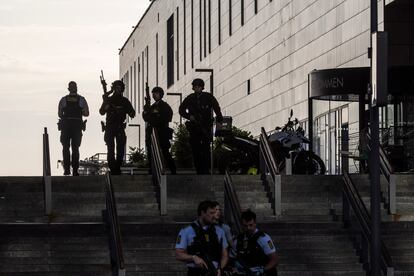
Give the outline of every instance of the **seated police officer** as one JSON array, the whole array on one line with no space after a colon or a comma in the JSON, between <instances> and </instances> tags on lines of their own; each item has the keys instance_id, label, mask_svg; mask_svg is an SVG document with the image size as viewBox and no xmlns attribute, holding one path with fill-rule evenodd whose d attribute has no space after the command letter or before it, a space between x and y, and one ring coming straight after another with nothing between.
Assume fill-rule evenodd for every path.
<instances>
[{"instance_id":1,"label":"seated police officer","mask_svg":"<svg viewBox=\"0 0 414 276\"><path fill-rule=\"evenodd\" d=\"M186 123L186 127L189 133L189 142L191 146L194 164L197 174L208 174L210 166L210 144L213 140L212 127L213 124L212 111L216 114L216 120L219 125L222 122L223 118L219 104L215 97L211 93L203 92L204 86L204 81L198 78L193 80L192 85L194 92L186 97L179 107L179 114L184 118L188 120Z\"/></svg>"},{"instance_id":2,"label":"seated police officer","mask_svg":"<svg viewBox=\"0 0 414 276\"><path fill-rule=\"evenodd\" d=\"M237 252L235 265L238 271L244 271L248 268L253 275L259 275L274 276L278 274L276 269L278 262L278 255L274 244L269 235L257 229L256 220L256 215L252 210L247 210L242 213L241 217L243 228L243 232L237 237L236 244L236 248Z\"/></svg>"},{"instance_id":3,"label":"seated police officer","mask_svg":"<svg viewBox=\"0 0 414 276\"><path fill-rule=\"evenodd\" d=\"M214 224L214 219L216 212L213 202L207 200L201 202L198 207L198 219L189 226L180 230L176 243L176 259L187 264L188 272L187 276L222 275L222 270L226 265L228 260L227 243L224 231L218 226Z\"/></svg>"},{"instance_id":4,"label":"seated police officer","mask_svg":"<svg viewBox=\"0 0 414 276\"><path fill-rule=\"evenodd\" d=\"M132 105L128 99L122 95L125 89L124 83L120 80L116 80L112 84L111 90L103 95L103 102L99 110L101 115L106 115L106 122L104 138L107 146L107 157L108 165L112 174L117 175L121 174L120 168L122 164L125 150L126 138L125 130L126 124L125 125L126 115L128 115L132 118L135 117L135 111ZM116 142L116 158L115 155L115 140ZM112 93L114 94L110 97L108 96Z\"/></svg>"},{"instance_id":5,"label":"seated police officer","mask_svg":"<svg viewBox=\"0 0 414 276\"><path fill-rule=\"evenodd\" d=\"M72 164L72 174L75 176L80 175L78 174L79 162L79 148L81 144L82 134L82 129L84 129L84 123L82 120L82 116L89 117L89 109L85 98L77 94L77 83L71 80L68 85L68 89L70 93L66 96L61 98L58 108L58 115L60 119L58 125L59 130L61 130L61 135L60 140L63 147L63 159L64 175L70 175L70 167ZM70 156L70 145L72 148L72 163Z\"/></svg>"},{"instance_id":6,"label":"seated police officer","mask_svg":"<svg viewBox=\"0 0 414 276\"><path fill-rule=\"evenodd\" d=\"M156 129L162 153L172 174L176 174L176 167L173 159L169 150L171 146L169 141L172 137L173 130L169 126L169 122L171 122L173 116L173 112L169 104L162 100L164 94L164 90L160 87L154 87L152 90L152 96L155 102L151 105L145 105L143 110L142 116L145 122L147 122L146 131L146 138L147 156L151 167L151 134L153 129Z\"/></svg>"}]
</instances>

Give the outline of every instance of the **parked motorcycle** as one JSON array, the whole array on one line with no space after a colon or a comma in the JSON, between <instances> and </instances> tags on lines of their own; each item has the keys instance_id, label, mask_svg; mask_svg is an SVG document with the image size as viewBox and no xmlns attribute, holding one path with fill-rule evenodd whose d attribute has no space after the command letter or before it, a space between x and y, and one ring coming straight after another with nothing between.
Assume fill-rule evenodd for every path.
<instances>
[{"instance_id":1,"label":"parked motorcycle","mask_svg":"<svg viewBox=\"0 0 414 276\"><path fill-rule=\"evenodd\" d=\"M325 174L326 168L324 163L321 158L312 151L305 149L304 145L310 143L309 139L305 137L305 131L300 125L297 118L292 121L293 113L292 109L288 121L282 128L278 127L276 128L274 133L270 134L268 138L273 151L275 158L280 170L283 170L287 158L293 158L293 160L288 159L292 164L292 174L305 174L312 175Z\"/></svg>"},{"instance_id":2,"label":"parked motorcycle","mask_svg":"<svg viewBox=\"0 0 414 276\"><path fill-rule=\"evenodd\" d=\"M292 164L292 174L325 174L326 168L321 158L311 151L305 149L303 144L309 144L310 141L304 135L304 130L299 124L297 118L292 122L293 111L291 111L288 121L283 128L277 127L275 132L270 134L268 138L273 151L278 166L281 171L285 168L285 160L290 157L292 152L293 161ZM260 142L256 139L236 134L232 130L231 126L225 131L220 131L217 136L221 137L218 146L220 149L217 160L217 165L220 173L224 173L226 169L233 174L258 174L260 166L260 159L259 155L260 149Z\"/></svg>"}]
</instances>

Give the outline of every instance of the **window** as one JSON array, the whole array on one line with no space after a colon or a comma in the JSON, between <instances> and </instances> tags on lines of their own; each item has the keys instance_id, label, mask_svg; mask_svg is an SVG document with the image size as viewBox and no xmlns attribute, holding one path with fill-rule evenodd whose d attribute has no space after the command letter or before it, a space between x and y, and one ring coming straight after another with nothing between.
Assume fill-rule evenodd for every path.
<instances>
[{"instance_id":1,"label":"window","mask_svg":"<svg viewBox=\"0 0 414 276\"><path fill-rule=\"evenodd\" d=\"M134 75L133 86L134 93L133 96L133 102L134 108L136 111L137 107L137 83L136 80L137 82L136 75L137 77L136 65L136 61L134 61L134 68L133 73L134 71L133 77ZM138 108L138 113L139 111L139 109ZM139 107L139 104L138 106Z\"/></svg>"},{"instance_id":2,"label":"window","mask_svg":"<svg viewBox=\"0 0 414 276\"><path fill-rule=\"evenodd\" d=\"M209 55L211 52L211 0L208 0L208 41Z\"/></svg>"},{"instance_id":3,"label":"window","mask_svg":"<svg viewBox=\"0 0 414 276\"><path fill-rule=\"evenodd\" d=\"M233 35L232 34L232 0L229 0L229 36Z\"/></svg>"},{"instance_id":4,"label":"window","mask_svg":"<svg viewBox=\"0 0 414 276\"><path fill-rule=\"evenodd\" d=\"M251 83L249 78L247 81L247 95L250 95L251 93Z\"/></svg>"},{"instance_id":5,"label":"window","mask_svg":"<svg viewBox=\"0 0 414 276\"><path fill-rule=\"evenodd\" d=\"M199 56L201 62L202 59L202 0L199 0L199 43L199 52L200 50Z\"/></svg>"},{"instance_id":6,"label":"window","mask_svg":"<svg viewBox=\"0 0 414 276\"><path fill-rule=\"evenodd\" d=\"M206 9L206 0L203 0L203 9L204 21L203 25L204 23L204 29L203 27L204 31L204 57L206 57L206 39L207 27L206 29L207 24Z\"/></svg>"},{"instance_id":7,"label":"window","mask_svg":"<svg viewBox=\"0 0 414 276\"><path fill-rule=\"evenodd\" d=\"M184 39L183 44L184 42L183 49L184 67L184 76L186 73L186 0L184 0L183 17L184 22L183 23L184 26L183 31L184 31L183 38Z\"/></svg>"},{"instance_id":8,"label":"window","mask_svg":"<svg viewBox=\"0 0 414 276\"><path fill-rule=\"evenodd\" d=\"M171 15L169 19L167 21L167 87L169 87L174 84L174 15Z\"/></svg>"},{"instance_id":9,"label":"window","mask_svg":"<svg viewBox=\"0 0 414 276\"><path fill-rule=\"evenodd\" d=\"M140 107L140 103L141 103L140 99L141 87L141 79L140 74L141 70L140 57L138 57L138 65L137 69L138 81L137 85L138 89L138 96L137 103L139 109Z\"/></svg>"},{"instance_id":10,"label":"window","mask_svg":"<svg viewBox=\"0 0 414 276\"><path fill-rule=\"evenodd\" d=\"M194 68L194 22L193 18L194 14L194 5L193 0L191 0L191 67Z\"/></svg>"},{"instance_id":11,"label":"window","mask_svg":"<svg viewBox=\"0 0 414 276\"><path fill-rule=\"evenodd\" d=\"M221 45L221 0L218 0L218 44Z\"/></svg>"},{"instance_id":12,"label":"window","mask_svg":"<svg viewBox=\"0 0 414 276\"><path fill-rule=\"evenodd\" d=\"M177 7L176 10L177 17L176 22L177 31L176 36L177 48L176 52L176 56L177 76L177 82L179 79L179 7Z\"/></svg>"},{"instance_id":13,"label":"window","mask_svg":"<svg viewBox=\"0 0 414 276\"><path fill-rule=\"evenodd\" d=\"M145 63L144 56L144 50L141 55L141 60L142 62L141 64L142 68L141 66L142 71L141 69L142 82L141 87L142 85L142 106L144 106L145 102L144 100L145 96L145 80L144 75L145 77L144 73L145 73L144 67L145 69L144 64Z\"/></svg>"},{"instance_id":14,"label":"window","mask_svg":"<svg viewBox=\"0 0 414 276\"><path fill-rule=\"evenodd\" d=\"M244 24L244 0L241 0L241 26L245 25Z\"/></svg>"},{"instance_id":15,"label":"window","mask_svg":"<svg viewBox=\"0 0 414 276\"><path fill-rule=\"evenodd\" d=\"M159 79L159 75L157 74L159 74L158 69L159 71L159 57L158 59L159 53L159 47L158 36L158 32L156 35L156 85L158 86Z\"/></svg>"}]
</instances>

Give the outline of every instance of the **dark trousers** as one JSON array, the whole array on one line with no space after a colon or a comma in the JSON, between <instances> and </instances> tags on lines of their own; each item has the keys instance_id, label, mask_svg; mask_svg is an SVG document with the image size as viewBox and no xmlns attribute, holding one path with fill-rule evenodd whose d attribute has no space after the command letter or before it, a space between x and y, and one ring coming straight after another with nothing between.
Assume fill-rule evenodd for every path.
<instances>
[{"instance_id":1,"label":"dark trousers","mask_svg":"<svg viewBox=\"0 0 414 276\"><path fill-rule=\"evenodd\" d=\"M200 268L188 268L187 276L204 276L208 274L208 270Z\"/></svg>"},{"instance_id":2,"label":"dark trousers","mask_svg":"<svg viewBox=\"0 0 414 276\"><path fill-rule=\"evenodd\" d=\"M123 162L125 151L126 137L124 129L110 129L110 128L105 131L104 139L107 146L107 157L108 165L112 175L117 175L121 174L120 168ZM115 153L115 147L116 149L116 156Z\"/></svg>"},{"instance_id":3,"label":"dark trousers","mask_svg":"<svg viewBox=\"0 0 414 276\"><path fill-rule=\"evenodd\" d=\"M81 144L82 136L82 127L80 122L75 121L73 122L64 122L61 132L60 140L63 147L62 154L63 152L63 165L65 172L70 171L70 165L74 169L72 170L77 171L79 167L79 148ZM71 159L70 148L72 149L72 157Z\"/></svg>"},{"instance_id":4,"label":"dark trousers","mask_svg":"<svg viewBox=\"0 0 414 276\"><path fill-rule=\"evenodd\" d=\"M161 150L163 156L167 166L168 166L171 172L171 174L176 174L176 167L175 162L169 150L171 146L169 139L168 135L167 137L163 132L158 131L158 137ZM151 173L151 167L152 157L151 146L152 144L151 139L151 135L152 129L147 129L146 132L146 145L148 161L149 161L150 171Z\"/></svg>"},{"instance_id":5,"label":"dark trousers","mask_svg":"<svg viewBox=\"0 0 414 276\"><path fill-rule=\"evenodd\" d=\"M210 145L212 138L204 134L200 131L189 130L189 141L192 151L193 158L194 164L197 174L208 174L211 166L210 161L211 160L210 155ZM211 130L207 128L206 133L207 133Z\"/></svg>"}]
</instances>

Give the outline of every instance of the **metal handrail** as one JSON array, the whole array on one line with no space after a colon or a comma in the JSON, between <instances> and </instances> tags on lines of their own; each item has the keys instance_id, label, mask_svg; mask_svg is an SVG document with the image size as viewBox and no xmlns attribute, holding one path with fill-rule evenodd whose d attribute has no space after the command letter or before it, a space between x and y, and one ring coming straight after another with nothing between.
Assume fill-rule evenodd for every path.
<instances>
[{"instance_id":1,"label":"metal handrail","mask_svg":"<svg viewBox=\"0 0 414 276\"><path fill-rule=\"evenodd\" d=\"M225 212L225 219L226 223L233 226L232 228L236 235L242 232L241 213L241 209L239 200L233 185L233 182L231 176L226 169L224 180L224 187L225 195L224 193L225 198L224 202L225 206L224 210Z\"/></svg>"},{"instance_id":2,"label":"metal handrail","mask_svg":"<svg viewBox=\"0 0 414 276\"><path fill-rule=\"evenodd\" d=\"M163 215L167 215L167 184L165 168L164 162L164 158L159 143L157 131L153 127L151 135L151 169L154 183L160 190L159 194L160 214Z\"/></svg>"},{"instance_id":3,"label":"metal handrail","mask_svg":"<svg viewBox=\"0 0 414 276\"><path fill-rule=\"evenodd\" d=\"M108 230L109 243L111 264L112 268L113 276L125 276L125 267L121 235L118 219L116 204L112 182L110 172L106 174L105 196L106 202L106 208L103 212L103 218Z\"/></svg>"},{"instance_id":4,"label":"metal handrail","mask_svg":"<svg viewBox=\"0 0 414 276\"><path fill-rule=\"evenodd\" d=\"M276 163L273 151L269 142L268 137L264 128L262 126L261 130L260 141L260 159L261 175L261 179L269 193L268 195L273 203L274 209L274 214L277 216L281 215L282 208L281 207L281 184L280 173L279 168ZM271 186L269 185L267 176L269 173L271 181Z\"/></svg>"},{"instance_id":5,"label":"metal handrail","mask_svg":"<svg viewBox=\"0 0 414 276\"><path fill-rule=\"evenodd\" d=\"M379 145L379 152L380 170L381 172L384 176L387 181L387 196L388 196L386 204L388 208L388 213L391 214L396 214L396 181L394 173L394 170L389 160L385 151L381 145ZM368 141L372 141L369 133L367 131L366 135ZM367 143L368 150L371 151L370 144L371 143Z\"/></svg>"},{"instance_id":6,"label":"metal handrail","mask_svg":"<svg viewBox=\"0 0 414 276\"><path fill-rule=\"evenodd\" d=\"M346 227L351 224L351 210L353 210L361 232L360 246L362 251L362 259L365 269L369 269L370 265L369 253L372 233L371 224L371 217L355 185L347 172L344 169L343 176L343 222ZM394 275L394 271L392 258L387 249L383 241L381 239L381 269L385 275L389 276Z\"/></svg>"},{"instance_id":7,"label":"metal handrail","mask_svg":"<svg viewBox=\"0 0 414 276\"><path fill-rule=\"evenodd\" d=\"M49 138L46 126L44 129L43 138L43 177L44 199L44 204L45 214L47 215L51 215L52 211L52 199L51 178L50 153L49 142Z\"/></svg>"}]
</instances>

